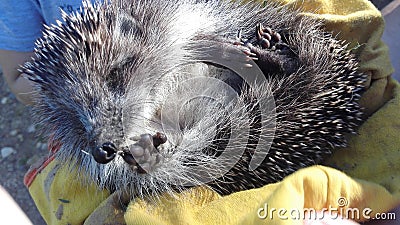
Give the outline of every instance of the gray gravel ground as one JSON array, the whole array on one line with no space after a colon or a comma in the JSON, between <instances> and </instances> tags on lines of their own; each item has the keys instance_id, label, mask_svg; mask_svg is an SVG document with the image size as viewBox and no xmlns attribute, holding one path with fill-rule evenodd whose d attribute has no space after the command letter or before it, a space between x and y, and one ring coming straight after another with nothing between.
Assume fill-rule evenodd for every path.
<instances>
[{"instance_id":1,"label":"gray gravel ground","mask_svg":"<svg viewBox=\"0 0 400 225\"><path fill-rule=\"evenodd\" d=\"M29 112L29 109L17 101L13 94L11 94L1 74L0 83L0 152L1 154L0 158L0 185L6 189L35 225L40 225L45 224L29 194L27 189L23 183L23 178L30 165L38 158L42 155L47 154L47 150L46 143L41 142L37 135L36 129L32 124L32 119Z\"/></svg>"}]
</instances>

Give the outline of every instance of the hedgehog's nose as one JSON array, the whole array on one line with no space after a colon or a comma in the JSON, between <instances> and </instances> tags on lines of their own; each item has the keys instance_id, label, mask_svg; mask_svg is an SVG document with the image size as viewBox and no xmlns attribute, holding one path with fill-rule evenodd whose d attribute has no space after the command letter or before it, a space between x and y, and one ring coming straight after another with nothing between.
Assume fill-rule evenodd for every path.
<instances>
[{"instance_id":1,"label":"hedgehog's nose","mask_svg":"<svg viewBox=\"0 0 400 225\"><path fill-rule=\"evenodd\" d=\"M102 146L95 148L92 152L92 154L96 162L103 164L105 164L111 161L115 158L117 152L117 148L116 147L113 143L109 142L105 142L107 143L103 143Z\"/></svg>"}]
</instances>

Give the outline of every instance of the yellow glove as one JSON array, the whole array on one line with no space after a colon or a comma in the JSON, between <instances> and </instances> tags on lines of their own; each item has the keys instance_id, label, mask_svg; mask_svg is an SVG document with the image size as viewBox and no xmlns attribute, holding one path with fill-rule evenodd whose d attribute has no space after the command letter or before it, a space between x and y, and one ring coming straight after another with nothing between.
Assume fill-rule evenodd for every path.
<instances>
[{"instance_id":1,"label":"yellow glove","mask_svg":"<svg viewBox=\"0 0 400 225\"><path fill-rule=\"evenodd\" d=\"M390 193L383 187L374 183L349 177L343 173L331 168L322 166L314 166L300 170L286 178L281 182L264 186L260 188L236 193L222 197L210 189L203 187L193 188L173 196L165 194L155 199L135 199L129 202L117 193L109 195L96 189L95 184L84 188L76 182L70 182L76 177L76 173L72 172L66 167L62 167L54 160L39 174L31 185L30 190L42 215L48 224L85 224L89 225L106 224L166 224L189 224L193 225L222 224L250 224L301 224L306 212L311 213L311 218L315 218L316 212L324 210L332 215L336 212L346 218L359 221L375 218L376 213L386 212L400 203L400 192ZM123 207L127 202L128 208ZM57 176L53 175L57 170ZM47 185L47 189L42 188ZM322 219L319 215L317 219Z\"/></svg>"}]
</instances>

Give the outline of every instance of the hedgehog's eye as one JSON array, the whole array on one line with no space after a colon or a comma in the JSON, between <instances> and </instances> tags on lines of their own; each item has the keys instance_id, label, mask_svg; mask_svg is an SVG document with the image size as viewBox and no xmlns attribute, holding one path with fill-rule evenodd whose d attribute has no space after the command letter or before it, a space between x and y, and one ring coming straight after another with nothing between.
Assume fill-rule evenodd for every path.
<instances>
[{"instance_id":1,"label":"hedgehog's eye","mask_svg":"<svg viewBox=\"0 0 400 225\"><path fill-rule=\"evenodd\" d=\"M109 72L106 77L106 81L107 85L110 89L112 91L124 92L126 83L123 83L128 81L124 78L126 73L134 66L137 61L137 57L134 55L132 55L114 64Z\"/></svg>"},{"instance_id":2,"label":"hedgehog's eye","mask_svg":"<svg viewBox=\"0 0 400 225\"><path fill-rule=\"evenodd\" d=\"M128 36L134 34L137 36L141 36L142 34L143 33L141 28L137 22L135 18L126 16L122 16L119 18L119 22L117 26L117 30L119 28L120 33L124 36Z\"/></svg>"},{"instance_id":3,"label":"hedgehog's eye","mask_svg":"<svg viewBox=\"0 0 400 225\"><path fill-rule=\"evenodd\" d=\"M125 36L129 34L132 30L134 26L133 22L131 20L125 19L121 22L120 27L120 29L121 33Z\"/></svg>"}]
</instances>

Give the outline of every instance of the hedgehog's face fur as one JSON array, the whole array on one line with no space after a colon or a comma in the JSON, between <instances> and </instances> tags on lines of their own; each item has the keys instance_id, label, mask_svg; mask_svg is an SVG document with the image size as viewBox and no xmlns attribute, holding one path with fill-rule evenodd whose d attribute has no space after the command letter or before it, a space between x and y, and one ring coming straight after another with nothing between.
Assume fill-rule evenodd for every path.
<instances>
[{"instance_id":1,"label":"hedgehog's face fur","mask_svg":"<svg viewBox=\"0 0 400 225\"><path fill-rule=\"evenodd\" d=\"M76 166L101 187L113 190L122 189L141 194L175 189L185 185L198 185L205 182L220 192L225 193L261 186L267 183L276 181L300 168L317 163L334 148L345 145L344 134L353 133L361 114L357 102L361 89L362 76L356 72L356 62L345 48L320 30L317 22L271 4L264 9L255 4L239 6L228 3L195 3L187 1L157 1L143 3L139 0L130 2L121 0L100 6L93 6L86 2L84 12L71 15L64 15L64 23L46 28L43 38L37 42L36 57L33 62L25 64L24 71L35 84L39 94L34 110L46 133L62 144L57 154L59 158L72 166ZM285 34L284 43L274 49L264 51L274 57L260 55L259 64L268 82L258 87L250 87L236 74L227 68L203 62L194 56L204 53L201 49L193 47L200 41L221 42L222 46L235 47L229 40L235 39L237 31L243 30L243 37L254 38L254 29L260 22ZM254 153L254 145L269 150L262 163L255 171L249 171L249 163ZM236 101L231 101L232 92L226 91L216 79L223 80L223 84L232 84ZM268 110L260 109L260 102L268 101L275 98L274 107ZM233 168L228 168L223 164L234 160ZM277 126L261 127L261 123L271 123ZM244 131L248 133L244 139L240 134ZM285 56L285 48L291 51Z\"/></svg>"}]
</instances>

